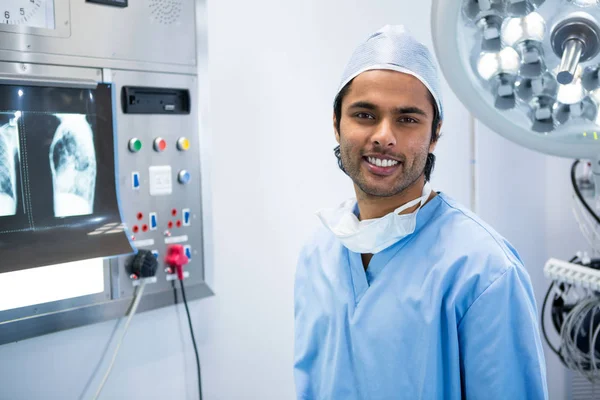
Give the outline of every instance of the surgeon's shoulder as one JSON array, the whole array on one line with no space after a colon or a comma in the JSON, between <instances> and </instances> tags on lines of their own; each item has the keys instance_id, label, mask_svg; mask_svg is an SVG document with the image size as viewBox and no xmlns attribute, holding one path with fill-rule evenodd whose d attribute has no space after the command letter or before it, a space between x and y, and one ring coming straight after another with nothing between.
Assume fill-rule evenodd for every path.
<instances>
[{"instance_id":1,"label":"surgeon's shoulder","mask_svg":"<svg viewBox=\"0 0 600 400\"><path fill-rule=\"evenodd\" d=\"M322 256L322 255L330 252L334 249L339 249L339 241L333 234L333 233L321 224L318 224L315 228L304 241L300 253L300 261Z\"/></svg>"},{"instance_id":2,"label":"surgeon's shoulder","mask_svg":"<svg viewBox=\"0 0 600 400\"><path fill-rule=\"evenodd\" d=\"M447 259L456 261L460 266L460 279L463 283L475 285L473 289L476 293L481 291L503 275L510 269L517 269L520 274L526 274L522 261L517 251L509 241L500 234L490 225L468 209L447 195L439 194L442 202L437 225Z\"/></svg>"}]
</instances>

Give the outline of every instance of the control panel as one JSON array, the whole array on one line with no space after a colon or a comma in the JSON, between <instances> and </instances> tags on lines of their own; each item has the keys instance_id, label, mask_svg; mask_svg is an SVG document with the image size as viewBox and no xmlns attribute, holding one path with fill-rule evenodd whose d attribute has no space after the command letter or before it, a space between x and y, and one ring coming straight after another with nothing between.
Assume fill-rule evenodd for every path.
<instances>
[{"instance_id":1,"label":"control panel","mask_svg":"<svg viewBox=\"0 0 600 400\"><path fill-rule=\"evenodd\" d=\"M4 261L0 274L40 267L35 276L42 277L42 268L63 268L60 264L73 261L91 263L96 274L80 273L92 284L83 291L70 290L85 285L74 279L60 279L67 289L53 291L61 295L39 304L30 302L40 298L37 288L26 283L13 289L27 298L26 306L0 310L0 344L126 315L136 287L149 271L133 262L132 247L143 251L145 261L159 260L155 275L146 284L140 311L173 305L173 280L179 277L164 261L176 249L177 262L186 261L183 274L189 301L214 294L205 280L205 263L210 263L210 254L204 254L205 240L210 243L210 221L203 221L203 197L201 175L200 139L207 137L199 114L207 111L206 70L207 65L206 0L191 1L181 0L10 0L5 21L0 21L0 88L4 104L0 113L0 172L6 183L0 191L0 216L5 233L0 248ZM17 267L9 258L20 254L11 243L19 243L27 254L36 255ZM67 163L72 152L85 155L86 163ZM75 175L88 178L68 180Z\"/></svg>"},{"instance_id":2,"label":"control panel","mask_svg":"<svg viewBox=\"0 0 600 400\"><path fill-rule=\"evenodd\" d=\"M203 283L202 225L199 136L197 111L193 106L196 90L196 80L195 76L121 71L113 71L113 82L119 100L116 111L119 172L119 187L123 216L134 248L152 251L159 262L155 283L146 287L146 292L169 290L175 271L170 271L164 261L169 245L182 244L189 262L186 266L186 281L190 284ZM128 270L130 256L115 261L113 267L119 270L119 292L126 297L140 277ZM155 86L160 81L160 87Z\"/></svg>"}]
</instances>

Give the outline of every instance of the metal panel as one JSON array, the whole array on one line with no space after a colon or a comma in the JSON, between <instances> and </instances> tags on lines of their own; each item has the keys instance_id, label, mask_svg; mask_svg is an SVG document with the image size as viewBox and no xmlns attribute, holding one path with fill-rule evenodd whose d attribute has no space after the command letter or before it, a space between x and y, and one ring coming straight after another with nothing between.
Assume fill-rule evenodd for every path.
<instances>
[{"instance_id":1,"label":"metal panel","mask_svg":"<svg viewBox=\"0 0 600 400\"><path fill-rule=\"evenodd\" d=\"M126 314L131 304L131 297L123 299L94 303L87 306L69 309L28 318L24 318L0 324L0 345L55 332L122 317ZM144 294L140 302L138 313L174 304L174 291L171 287L170 290L157 293ZM189 301L213 295L210 289L204 284L186 286L186 294ZM178 304L183 301L178 289Z\"/></svg>"},{"instance_id":2,"label":"metal panel","mask_svg":"<svg viewBox=\"0 0 600 400\"><path fill-rule=\"evenodd\" d=\"M102 81L102 70L98 68L81 68L23 63L7 62L0 61L0 79L7 79L13 82L27 82L29 85L36 82L48 85L78 87L84 84L90 86L98 82Z\"/></svg>"},{"instance_id":3,"label":"metal panel","mask_svg":"<svg viewBox=\"0 0 600 400\"><path fill-rule=\"evenodd\" d=\"M27 35L57 37L64 38L69 37L71 33L70 28L70 6L68 1L63 1L59 0L55 2L54 12L55 16L55 29L47 29L32 27L21 25L0 24L0 31L2 32L15 33Z\"/></svg>"},{"instance_id":4,"label":"metal panel","mask_svg":"<svg viewBox=\"0 0 600 400\"><path fill-rule=\"evenodd\" d=\"M592 383L582 376L576 372L572 372L571 392L572 400L600 400L600 384L596 384Z\"/></svg>"},{"instance_id":5,"label":"metal panel","mask_svg":"<svg viewBox=\"0 0 600 400\"><path fill-rule=\"evenodd\" d=\"M100 81L102 76L110 77L115 87L116 140L119 160L118 180L122 215L129 228L146 223L150 212L157 212L160 229L137 234L136 241L154 240L155 245L143 248L158 250L162 258L165 253L167 241L176 237L188 237L182 244L193 246L193 256L191 261L186 267L190 277L184 281L188 287L190 300L209 296L214 294L204 281L203 211L202 207L199 134L198 123L198 92L196 76L93 69L17 63L0 62L0 79L45 82L49 84L79 84ZM126 269L127 257L105 260L105 289L103 293L0 312L0 344L119 317L125 314L132 299L134 287ZM192 109L189 115L132 115L122 113L120 93L123 86L159 86L167 88L184 88L190 91ZM140 311L148 310L173 304L173 282L168 281L161 260L156 283L147 285L144 297L140 305ZM173 191L170 196L149 196L147 170L154 165L171 165L173 176ZM145 145L142 152L134 154L128 151L128 141L133 136L140 138ZM158 136L164 138L169 146L162 154L154 151L151 141ZM181 168L191 172L192 180L188 185L177 184L176 175ZM176 221L182 217L182 209L191 209L191 225L177 228ZM176 149L176 141L181 136L187 136L193 145L185 153ZM140 190L132 190L131 172L140 171L142 185ZM170 221L176 223L169 237L165 236L165 226ZM137 219L137 212L142 212L144 216L143 222ZM179 212L175 219L170 213L173 208Z\"/></svg>"},{"instance_id":6,"label":"metal panel","mask_svg":"<svg viewBox=\"0 0 600 400\"><path fill-rule=\"evenodd\" d=\"M197 97L197 81L195 76L135 72L118 70L112 72L112 82L116 90L120 94L124 85L135 86L189 89L193 111L186 115L164 115L124 114L118 94L117 114L117 144L119 152L119 179L123 218L131 231L137 226L134 244L143 249L159 251L159 266L157 277L157 283L146 286L146 292L151 293L170 289L171 285L166 278L163 261L168 242L174 240L181 244L191 246L193 255L192 260L186 267L190 274L185 283L196 284L204 282L203 264L202 209L200 166ZM168 195L150 196L149 168L158 166L171 166L172 193ZM133 289L132 283L126 271L127 258L118 260L120 273L119 296L131 296ZM156 213L158 220L158 229L151 231L143 232L141 228L149 223L149 213ZM177 221L182 221L182 213L183 209L190 209L192 218L190 226L177 227ZM190 171L192 179L186 186L177 182L177 173L182 170ZM142 141L142 149L134 154L128 150L129 140L136 137ZM179 137L186 137L192 142L188 151L178 151L176 144ZM153 141L160 136L167 142L167 148L162 152L157 152L153 147ZM133 189L132 173L139 173L140 189ZM176 210L178 215L172 216L172 210ZM138 213L142 213L142 220L138 219ZM173 222L173 227L169 228L168 223ZM169 231L170 236L165 235L165 231Z\"/></svg>"},{"instance_id":7,"label":"metal panel","mask_svg":"<svg viewBox=\"0 0 600 400\"><path fill-rule=\"evenodd\" d=\"M198 113L199 128L197 148L199 149L201 170L202 201L203 243L204 255L203 259L204 263L203 270L205 282L212 286L214 282L214 266L215 268L213 241L212 196L211 175L209 166L214 164L211 161L213 151L210 121L209 94L208 47L208 13L206 0L196 0L196 31L197 53L197 90L196 103L191 105Z\"/></svg>"},{"instance_id":8,"label":"metal panel","mask_svg":"<svg viewBox=\"0 0 600 400\"><path fill-rule=\"evenodd\" d=\"M115 68L129 68L132 63L147 70L153 70L149 64L162 64L161 70L167 70L180 71L183 66L196 66L195 12L193 0L142 0L131 2L127 8L112 7L79 0L75 1L55 0L57 17L56 25L61 27L56 31L33 28L16 28L4 27L0 46L0 50L12 51L6 57L0 52L1 59L14 61L35 62ZM70 36L62 37L65 26L70 27ZM19 30L22 32L6 32L10 30Z\"/></svg>"},{"instance_id":9,"label":"metal panel","mask_svg":"<svg viewBox=\"0 0 600 400\"><path fill-rule=\"evenodd\" d=\"M188 208L192 211L192 224L188 227L174 228L170 238L187 235L187 242L195 250L192 259L186 269L190 275L185 281L189 301L213 295L206 282L212 282L213 268L209 172L200 166L210 165L210 141L208 117L207 20L205 0L137 0L124 9L83 2L79 0L56 0L57 22L65 26L52 33L43 30L0 26L0 78L39 84L86 86L101 81L114 83L116 94L115 120L119 163L119 189L123 218L130 228L139 223L136 212L143 212L146 223L149 211L158 213L161 229L136 235L137 240L154 240L155 245L141 248L157 249L163 257L166 249L164 223L174 219L164 219L174 207L181 218L181 209ZM125 267L127 258L116 258L105 262L105 291L100 294L7 311L0 319L0 345L14 341L121 317L126 314L132 300L133 284ZM120 92L124 85L189 89L192 109L190 115L127 115L122 112ZM140 312L174 304L174 282L168 281L162 265L157 274L157 282L147 286L139 308ZM147 176L149 166L172 166L173 194L165 196L149 196ZM128 139L134 136L144 140L144 152L133 155L128 150ZM159 135L168 141L167 151L160 153L152 151L152 139ZM184 168L191 172L192 182L185 186L177 184L176 173ZM191 148L185 153L175 150L175 141L181 135L191 140ZM143 187L138 191L132 191L132 175L134 169L140 172ZM64 16L69 7L68 23Z\"/></svg>"}]
</instances>

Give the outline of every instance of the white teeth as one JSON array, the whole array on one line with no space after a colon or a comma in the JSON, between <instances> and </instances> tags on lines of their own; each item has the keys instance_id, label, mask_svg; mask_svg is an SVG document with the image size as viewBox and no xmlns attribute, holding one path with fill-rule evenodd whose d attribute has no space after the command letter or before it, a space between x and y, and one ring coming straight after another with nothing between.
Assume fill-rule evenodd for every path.
<instances>
[{"instance_id":1,"label":"white teeth","mask_svg":"<svg viewBox=\"0 0 600 400\"><path fill-rule=\"evenodd\" d=\"M380 159L373 157L368 157L368 162L374 165L381 167L390 167L394 166L398 164L398 161L387 159Z\"/></svg>"}]
</instances>

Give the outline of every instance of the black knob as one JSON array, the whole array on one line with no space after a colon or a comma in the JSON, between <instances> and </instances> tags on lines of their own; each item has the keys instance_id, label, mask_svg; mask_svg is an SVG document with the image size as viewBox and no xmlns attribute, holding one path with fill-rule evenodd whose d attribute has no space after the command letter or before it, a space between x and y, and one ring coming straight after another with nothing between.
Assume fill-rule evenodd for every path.
<instances>
[{"instance_id":1,"label":"black knob","mask_svg":"<svg viewBox=\"0 0 600 400\"><path fill-rule=\"evenodd\" d=\"M130 274L134 275L138 278L146 278L155 276L158 267L158 263L156 258L151 251L145 250L139 250L137 254L131 260L128 267Z\"/></svg>"}]
</instances>

